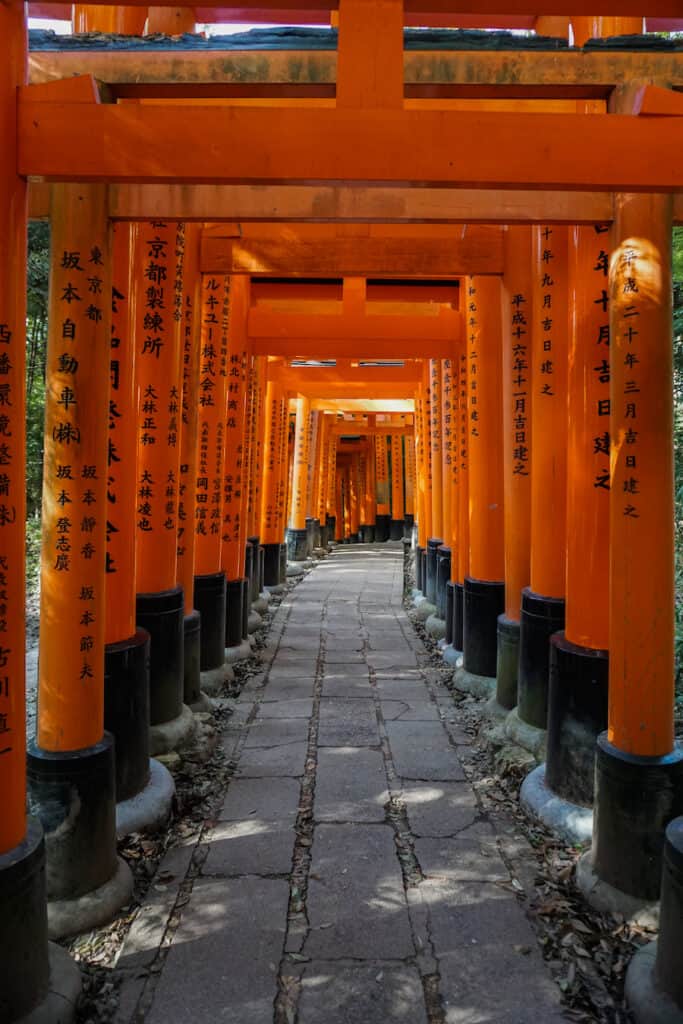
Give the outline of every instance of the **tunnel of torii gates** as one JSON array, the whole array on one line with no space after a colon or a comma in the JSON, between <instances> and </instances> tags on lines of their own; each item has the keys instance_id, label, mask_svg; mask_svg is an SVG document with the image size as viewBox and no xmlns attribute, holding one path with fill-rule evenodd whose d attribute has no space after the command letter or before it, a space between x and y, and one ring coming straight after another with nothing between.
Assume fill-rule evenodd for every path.
<instances>
[{"instance_id":1,"label":"tunnel of torii gates","mask_svg":"<svg viewBox=\"0 0 683 1024\"><path fill-rule=\"evenodd\" d=\"M523 785L529 808L575 842L593 839L578 868L578 884L590 903L628 915L661 904L659 951L633 963L632 1003L640 1021L663 999L682 1021L683 760L674 740L671 231L683 218L683 51L645 35L641 0L545 0L543 17L521 17L517 0L305 0L184 9L166 6L73 7L76 30L191 33L198 18L338 24L337 50L185 49L181 38L154 47L57 42L28 52L25 5L0 2L0 834L0 1020L30 1020L55 998L56 977L73 986L75 967L49 940L108 921L131 896L131 875L116 853L116 837L167 811L173 783L154 755L182 748L195 727L193 714L228 678L267 597L316 550L335 542L403 540L415 550L417 613L444 643L459 688L486 696L508 735L542 762ZM25 746L24 407L27 219L51 219L37 733ZM509 37L503 47L404 47L404 25L535 28L537 35ZM682 28L680 0L652 0L647 28ZM59 17L64 8L41 5L32 12Z\"/></svg>"}]
</instances>

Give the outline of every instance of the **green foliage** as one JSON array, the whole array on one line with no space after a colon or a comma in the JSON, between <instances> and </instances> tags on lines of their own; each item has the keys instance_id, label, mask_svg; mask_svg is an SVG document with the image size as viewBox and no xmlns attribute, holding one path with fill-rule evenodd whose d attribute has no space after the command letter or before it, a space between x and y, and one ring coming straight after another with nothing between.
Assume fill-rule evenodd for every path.
<instances>
[{"instance_id":1,"label":"green foliage","mask_svg":"<svg viewBox=\"0 0 683 1024\"><path fill-rule=\"evenodd\" d=\"M26 456L27 462L26 480L27 516L29 520L40 516L42 485L43 442L45 394L45 365L47 330L49 264L50 249L49 224L42 222L31 222L29 226L27 281L27 328L26 332L27 358L27 404L26 408L27 426Z\"/></svg>"}]
</instances>

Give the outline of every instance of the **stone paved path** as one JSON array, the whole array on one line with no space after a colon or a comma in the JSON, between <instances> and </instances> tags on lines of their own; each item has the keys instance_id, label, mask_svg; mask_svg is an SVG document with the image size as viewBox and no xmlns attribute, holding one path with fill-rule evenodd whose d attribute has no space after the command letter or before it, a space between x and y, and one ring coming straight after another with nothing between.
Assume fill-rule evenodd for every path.
<instances>
[{"instance_id":1,"label":"stone paved path","mask_svg":"<svg viewBox=\"0 0 683 1024\"><path fill-rule=\"evenodd\" d=\"M427 657L402 607L402 551L390 546L340 547L294 589L276 612L266 653L266 672L244 690L224 743L237 766L216 825L196 848L173 850L162 868L177 884L161 890L141 911L128 937L119 966L127 972L118 1021L152 1024L404 1024L554 1024L563 1020L557 989L550 979L498 848L495 834L463 772L457 749L468 741L454 720L452 701L429 670Z\"/></svg>"}]
</instances>

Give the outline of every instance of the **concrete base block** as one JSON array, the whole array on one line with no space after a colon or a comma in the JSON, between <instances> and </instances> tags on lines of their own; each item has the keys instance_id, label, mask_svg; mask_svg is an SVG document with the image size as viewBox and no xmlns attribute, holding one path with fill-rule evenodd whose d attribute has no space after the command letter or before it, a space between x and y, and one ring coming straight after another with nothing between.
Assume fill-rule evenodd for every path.
<instances>
[{"instance_id":1,"label":"concrete base block","mask_svg":"<svg viewBox=\"0 0 683 1024\"><path fill-rule=\"evenodd\" d=\"M259 595L257 599L252 604L252 609L260 614L264 614L267 610L270 603L270 596L267 591L263 590Z\"/></svg>"},{"instance_id":2,"label":"concrete base block","mask_svg":"<svg viewBox=\"0 0 683 1024\"><path fill-rule=\"evenodd\" d=\"M456 669L456 670L462 666L463 652L458 650L451 644L444 647L442 651L442 657L445 663Z\"/></svg>"},{"instance_id":3,"label":"concrete base block","mask_svg":"<svg viewBox=\"0 0 683 1024\"><path fill-rule=\"evenodd\" d=\"M485 703L483 711L484 715L490 722L502 725L508 717L509 710L500 705L495 694Z\"/></svg>"},{"instance_id":4,"label":"concrete base block","mask_svg":"<svg viewBox=\"0 0 683 1024\"><path fill-rule=\"evenodd\" d=\"M176 751L192 739L195 729L195 721L192 711L186 705L182 705L181 714L171 721L150 726L150 755L164 754Z\"/></svg>"},{"instance_id":5,"label":"concrete base block","mask_svg":"<svg viewBox=\"0 0 683 1024\"><path fill-rule=\"evenodd\" d=\"M263 620L259 613L252 609L249 614L247 627L249 635L253 633L263 624Z\"/></svg>"},{"instance_id":6,"label":"concrete base block","mask_svg":"<svg viewBox=\"0 0 683 1024\"><path fill-rule=\"evenodd\" d=\"M575 804L555 794L546 783L546 765L542 764L534 768L525 779L520 789L520 801L525 810L544 824L557 836L571 845L578 845L590 842L593 828L593 809Z\"/></svg>"},{"instance_id":7,"label":"concrete base block","mask_svg":"<svg viewBox=\"0 0 683 1024\"><path fill-rule=\"evenodd\" d=\"M442 639L445 637L446 629L446 625L445 620L439 617L435 614L430 616L425 623L425 628L430 635L436 639Z\"/></svg>"},{"instance_id":8,"label":"concrete base block","mask_svg":"<svg viewBox=\"0 0 683 1024\"><path fill-rule=\"evenodd\" d=\"M50 975L48 992L42 1002L26 1015L14 1020L11 1024L71 1024L75 1017L76 1005L82 989L81 975L77 964L63 948L53 943L48 943L48 952Z\"/></svg>"},{"instance_id":9,"label":"concrete base block","mask_svg":"<svg viewBox=\"0 0 683 1024\"><path fill-rule=\"evenodd\" d=\"M657 987L655 977L655 963L657 951L657 940L640 948L633 957L628 967L625 982L625 994L628 1005L636 1024L683 1024L683 1008L677 1005L670 996Z\"/></svg>"},{"instance_id":10,"label":"concrete base block","mask_svg":"<svg viewBox=\"0 0 683 1024\"><path fill-rule=\"evenodd\" d=\"M415 615L418 621L424 622L436 613L436 606L430 602L425 597L422 600L417 602L415 606Z\"/></svg>"},{"instance_id":11,"label":"concrete base block","mask_svg":"<svg viewBox=\"0 0 683 1024\"><path fill-rule=\"evenodd\" d=\"M453 679L453 684L456 689L466 692L476 697L489 699L495 693L496 685L495 677L483 676L468 672L462 666L456 670Z\"/></svg>"},{"instance_id":12,"label":"concrete base block","mask_svg":"<svg viewBox=\"0 0 683 1024\"><path fill-rule=\"evenodd\" d=\"M149 782L141 792L130 798L121 802L116 805L116 834L119 839L131 833L147 829L152 830L165 826L170 816L175 792L175 784L173 778L167 768L155 759L150 759L150 775Z\"/></svg>"},{"instance_id":13,"label":"concrete base block","mask_svg":"<svg viewBox=\"0 0 683 1024\"><path fill-rule=\"evenodd\" d=\"M202 691L200 691L200 696L198 700L189 705L193 714L204 713L210 713L214 710L213 705L212 698Z\"/></svg>"},{"instance_id":14,"label":"concrete base block","mask_svg":"<svg viewBox=\"0 0 683 1024\"><path fill-rule=\"evenodd\" d=\"M247 640L243 640L239 645L229 647L225 649L225 660L227 665L233 665L238 662L246 659L251 656L251 645Z\"/></svg>"},{"instance_id":15,"label":"concrete base block","mask_svg":"<svg viewBox=\"0 0 683 1024\"><path fill-rule=\"evenodd\" d=\"M579 859L576 869L576 885L590 906L602 913L618 914L628 921L645 928L657 930L659 925L659 902L648 902L617 889L597 876L594 870L592 860L592 851L588 850Z\"/></svg>"},{"instance_id":16,"label":"concrete base block","mask_svg":"<svg viewBox=\"0 0 683 1024\"><path fill-rule=\"evenodd\" d=\"M234 673L228 662L214 669L201 672L201 689L205 695L212 696L216 695L222 691L223 687L234 680ZM193 710L210 710L210 706L199 709L193 706Z\"/></svg>"},{"instance_id":17,"label":"concrete base block","mask_svg":"<svg viewBox=\"0 0 683 1024\"><path fill-rule=\"evenodd\" d=\"M531 753L540 762L545 759L546 738L547 734L546 730L540 729L525 722L518 716L518 709L514 708L508 715L505 724L505 733L511 741Z\"/></svg>"},{"instance_id":18,"label":"concrete base block","mask_svg":"<svg viewBox=\"0 0 683 1024\"><path fill-rule=\"evenodd\" d=\"M265 591L269 596L276 595L280 595L285 592L286 588L284 584L278 584L271 586L266 586Z\"/></svg>"},{"instance_id":19,"label":"concrete base block","mask_svg":"<svg viewBox=\"0 0 683 1024\"><path fill-rule=\"evenodd\" d=\"M47 905L48 923L48 935L50 939L60 939L83 933L111 922L118 911L132 899L133 891L133 877L127 862L117 857L117 868L113 877L102 886L77 898L49 901Z\"/></svg>"}]
</instances>

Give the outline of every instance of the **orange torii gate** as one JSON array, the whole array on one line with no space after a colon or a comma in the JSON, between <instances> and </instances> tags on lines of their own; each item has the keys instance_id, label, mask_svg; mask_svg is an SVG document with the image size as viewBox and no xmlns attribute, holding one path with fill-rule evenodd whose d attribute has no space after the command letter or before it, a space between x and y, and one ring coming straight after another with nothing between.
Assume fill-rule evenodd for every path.
<instances>
[{"instance_id":1,"label":"orange torii gate","mask_svg":"<svg viewBox=\"0 0 683 1024\"><path fill-rule=\"evenodd\" d=\"M11 158L3 167L6 201L0 202L0 223L22 252L26 218L26 175L60 183L90 181L98 188L98 229L107 219L101 184L117 182L119 201L134 203L137 186L159 188L171 198L172 182L206 184L203 201L210 205L212 183L294 188L364 188L478 189L479 217L493 210L488 190L541 188L552 206L552 190L583 189L616 193L595 204L607 214L586 219L614 222L613 258L609 273L610 325L617 352L627 354L634 317L647 344L640 353L639 399L623 401L635 377L615 368L610 384L613 472L611 571L622 584L612 598L609 740L601 740L599 762L600 827L595 844L596 879L637 897L651 897L659 878L659 857L643 858L628 826L637 819L636 836L658 843L666 820L678 807L680 760L673 749L670 638L672 593L670 558L671 468L661 454L671 449L670 408L661 398L670 388L669 232L673 217L672 200L666 194L682 187L677 152L683 139L680 98L666 90L646 87L623 112L596 115L405 108L401 41L404 13L448 14L454 5L436 0L377 0L368 32L368 3L341 0L336 107L328 109L186 107L171 103L159 106L98 102L93 80L25 86L24 13L16 3L0 8L0 28L10 56L0 78L0 142ZM311 356L336 350L341 358L396 357L397 351L413 355L426 317L370 317L360 310L356 286L349 293L349 307L336 325L294 315L290 321L242 303L237 340L246 360L259 355ZM30 831L30 850L24 847L22 743L18 738L23 728L23 651L11 649L6 656L10 670L2 694L14 743L5 753L13 798L1 855L17 849L40 863L38 831ZM17 271L7 251L0 257L0 336L19 382L23 356L23 261ZM20 485L6 510L1 549L16 615L14 636L22 640L23 571L19 565L23 503ZM456 313L428 335L425 356L438 363L451 357ZM24 924L42 961L35 971L34 1001L45 993L46 957L37 894L35 913ZM311 413L310 398L301 400L301 454L296 488L298 505L305 489L304 455ZM517 13L513 0L469 0L467 13ZM648 784L667 796L656 807L633 804L632 791ZM635 0L603 1L606 15L639 15ZM673 17L679 13L676 0L659 0L656 13ZM26 994L18 991L9 1010L15 1017L27 1010ZM433 415L432 473L437 469L439 420ZM638 653L644 637L648 650L662 650L654 667ZM348 246L338 245L334 267L348 269ZM546 0L546 15L566 15L565 3ZM430 514L441 525L444 507L432 492ZM14 438L21 437L21 399L13 407ZM22 481L20 451L12 451L12 479ZM585 221L566 212L572 204L557 197L565 223ZM229 154L210 141L216 133L231 140ZM643 676L654 671L653 700L644 691ZM591 16L591 3L572 4L576 16ZM247 537L241 524L229 543L241 546ZM347 486L358 510L358 475ZM302 1L299 8L317 10L338 6ZM377 62L387 71L379 82L371 73ZM254 260L258 247L247 253L243 246L238 259ZM16 86L21 90L16 124L14 103ZM631 431L637 434L632 452L625 447ZM442 367L435 365L434 379L441 388ZM384 260L398 247L384 244ZM527 196L523 215L528 220L531 202ZM90 725L99 734L98 712ZM548 224L536 206L533 217ZM638 417L638 431L625 421ZM434 406L442 411L440 391Z\"/></svg>"}]
</instances>

